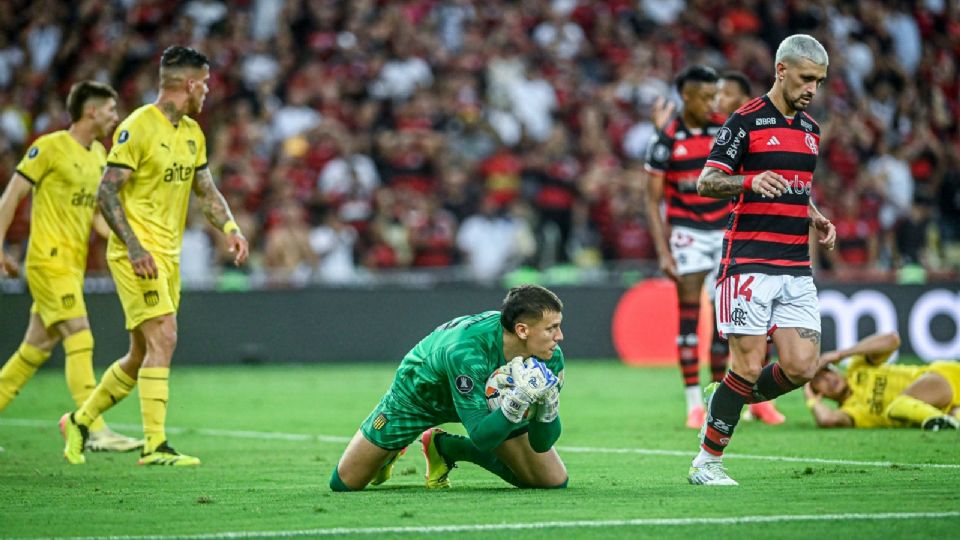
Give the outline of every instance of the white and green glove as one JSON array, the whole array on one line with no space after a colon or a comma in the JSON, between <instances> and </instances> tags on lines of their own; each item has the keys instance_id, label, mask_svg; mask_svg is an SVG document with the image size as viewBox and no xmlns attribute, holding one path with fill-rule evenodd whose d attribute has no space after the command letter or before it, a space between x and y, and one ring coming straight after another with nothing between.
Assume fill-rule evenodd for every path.
<instances>
[{"instance_id":1,"label":"white and green glove","mask_svg":"<svg viewBox=\"0 0 960 540\"><path fill-rule=\"evenodd\" d=\"M559 411L559 388L555 385L545 393L537 404L535 419L537 422L546 423L552 422L558 417Z\"/></svg>"},{"instance_id":2,"label":"white and green glove","mask_svg":"<svg viewBox=\"0 0 960 540\"><path fill-rule=\"evenodd\" d=\"M513 385L501 395L500 408L506 418L515 424L520 422L531 405L542 401L543 397L558 385L558 379L546 365L533 358L523 359L517 356L505 366L505 371L508 372Z\"/></svg>"}]
</instances>

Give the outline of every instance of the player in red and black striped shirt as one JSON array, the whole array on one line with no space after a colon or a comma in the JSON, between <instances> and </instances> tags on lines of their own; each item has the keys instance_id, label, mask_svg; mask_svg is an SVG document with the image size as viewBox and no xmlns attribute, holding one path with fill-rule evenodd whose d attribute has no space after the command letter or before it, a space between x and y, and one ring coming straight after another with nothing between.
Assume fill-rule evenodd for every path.
<instances>
[{"instance_id":1,"label":"player in red and black striped shirt","mask_svg":"<svg viewBox=\"0 0 960 540\"><path fill-rule=\"evenodd\" d=\"M719 264L724 231L732 206L730 201L699 196L696 189L696 182L723 121L713 113L718 77L713 68L693 64L678 74L675 84L684 105L680 115L668 121L649 143L645 166L648 176L645 192L647 216L658 257L660 270L676 283L679 308L678 360L686 389L688 427L700 428L705 416L699 384L698 334L701 292L706 278ZM726 364L726 354L712 357L718 364L712 372L722 379ZM667 225L662 222L660 207L664 200Z\"/></svg>"},{"instance_id":2,"label":"player in red and black striped shirt","mask_svg":"<svg viewBox=\"0 0 960 540\"><path fill-rule=\"evenodd\" d=\"M819 147L819 127L805 112L826 77L829 56L821 44L810 36L799 34L786 38L776 50L776 79L770 91L741 107L724 124L697 183L699 194L722 199L738 197L725 235L716 294L717 329L730 339L731 369L712 394L702 432L700 450L689 471L689 482L698 485L737 485L722 467L722 455L732 436L745 403L772 399L800 387L816 373L820 342L820 318L816 287L813 283L808 244L810 227L819 232L821 244L832 250L836 235L835 227L813 206L810 196ZM769 332L780 355L779 362L762 367Z\"/></svg>"},{"instance_id":3,"label":"player in red and black striped shirt","mask_svg":"<svg viewBox=\"0 0 960 540\"><path fill-rule=\"evenodd\" d=\"M726 118L748 102L751 98L751 83L744 74L734 71L728 71L721 74L718 81L715 109ZM729 354L729 348L725 339L720 338L715 325L715 332L710 350L713 381L719 381L724 377L726 369L726 361ZM774 400L749 404L748 414L744 414L743 419L758 419L767 424L776 425L784 423L786 419L784 415L777 410ZM768 341L767 355L764 360L764 367L769 362L771 345ZM708 283L712 300L714 290L714 280Z\"/></svg>"}]
</instances>

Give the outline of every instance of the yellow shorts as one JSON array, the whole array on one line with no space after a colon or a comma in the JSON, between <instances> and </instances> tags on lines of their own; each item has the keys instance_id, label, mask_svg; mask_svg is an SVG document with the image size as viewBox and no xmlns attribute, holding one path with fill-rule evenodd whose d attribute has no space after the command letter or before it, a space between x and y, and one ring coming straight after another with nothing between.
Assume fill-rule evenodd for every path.
<instances>
[{"instance_id":1,"label":"yellow shorts","mask_svg":"<svg viewBox=\"0 0 960 540\"><path fill-rule=\"evenodd\" d=\"M960 407L960 362L940 361L931 363L929 371L939 374L947 380L953 391L953 399L950 408L956 407Z\"/></svg>"},{"instance_id":2,"label":"yellow shorts","mask_svg":"<svg viewBox=\"0 0 960 540\"><path fill-rule=\"evenodd\" d=\"M176 313L180 299L180 277L179 264L168 258L154 255L154 259L158 269L158 276L155 280L137 277L128 258L108 259L108 266L116 286L125 316L127 330L133 330L145 321L172 313Z\"/></svg>"},{"instance_id":3,"label":"yellow shorts","mask_svg":"<svg viewBox=\"0 0 960 540\"><path fill-rule=\"evenodd\" d=\"M83 295L83 270L72 269L43 265L27 266L26 271L27 284L34 302L31 308L31 313L38 313L44 325L47 329L54 324L62 321L88 316Z\"/></svg>"}]
</instances>

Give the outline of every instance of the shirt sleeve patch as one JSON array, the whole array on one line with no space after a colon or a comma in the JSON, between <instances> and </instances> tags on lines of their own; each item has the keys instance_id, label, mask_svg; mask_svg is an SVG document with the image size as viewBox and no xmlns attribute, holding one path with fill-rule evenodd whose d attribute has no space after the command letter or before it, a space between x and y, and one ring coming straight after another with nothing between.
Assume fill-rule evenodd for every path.
<instances>
[{"instance_id":1,"label":"shirt sleeve patch","mask_svg":"<svg viewBox=\"0 0 960 540\"><path fill-rule=\"evenodd\" d=\"M37 157L39 155L40 151L38 147L34 146L28 152L27 156L29 159L33 159Z\"/></svg>"}]
</instances>

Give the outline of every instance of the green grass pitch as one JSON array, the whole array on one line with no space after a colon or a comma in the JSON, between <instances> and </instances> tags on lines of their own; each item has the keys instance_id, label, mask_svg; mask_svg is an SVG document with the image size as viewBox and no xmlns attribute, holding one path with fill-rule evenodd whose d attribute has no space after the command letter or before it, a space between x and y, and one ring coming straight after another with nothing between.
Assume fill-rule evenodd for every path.
<instances>
[{"instance_id":1,"label":"green grass pitch","mask_svg":"<svg viewBox=\"0 0 960 540\"><path fill-rule=\"evenodd\" d=\"M696 535L754 538L951 538L960 530L960 437L956 432L928 434L915 430L816 430L798 392L778 400L789 421L781 427L742 422L725 461L739 488L708 488L686 484L686 470L697 447L695 431L684 428L682 386L676 368L630 368L616 362L569 359L561 409L564 430L558 446L571 476L569 489L552 491L518 490L467 462L452 473L453 489L434 493L423 488L424 463L417 442L398 463L393 480L361 493L334 494L327 487L328 476L348 440L391 381L395 365L173 367L168 432L173 447L202 458L202 467L186 470L137 467L135 454L89 454L86 466L68 466L61 457L62 443L55 422L71 404L60 369L42 369L0 419L0 538L71 537L235 538L342 537L383 538L448 537L479 539L514 534L523 538L690 538ZM113 428L131 434L139 433L139 403L135 394L106 415Z\"/></svg>"}]
</instances>

